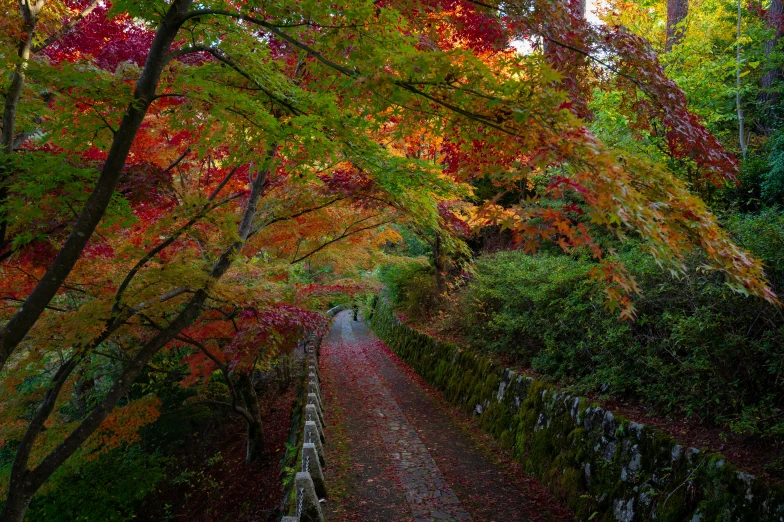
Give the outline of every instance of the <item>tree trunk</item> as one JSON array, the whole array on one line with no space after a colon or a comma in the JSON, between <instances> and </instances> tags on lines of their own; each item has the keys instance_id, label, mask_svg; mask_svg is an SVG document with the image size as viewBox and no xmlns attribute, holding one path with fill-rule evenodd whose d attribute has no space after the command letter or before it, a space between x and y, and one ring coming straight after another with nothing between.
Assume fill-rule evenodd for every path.
<instances>
[{"instance_id":1,"label":"tree trunk","mask_svg":"<svg viewBox=\"0 0 784 522\"><path fill-rule=\"evenodd\" d=\"M0 515L0 521L21 521L32 496L99 427L108 416L121 398L127 394L136 379L153 356L195 321L201 313L208 296L206 289L199 289L174 319L156 335L144 344L113 385L100 404L53 450L32 470L28 470L29 458L35 441L42 431L46 421L53 410L62 387L81 359L77 357L68 360L57 372L43 402L35 413L19 445L11 470L10 484L18 486L9 489L5 505ZM209 279L216 282L225 275L250 234L258 203L264 188L277 146L271 146L268 154L271 164L253 180L250 192L238 230L238 239L231 244L214 264L209 273ZM24 490L17 485L24 483Z\"/></svg>"},{"instance_id":2,"label":"tree trunk","mask_svg":"<svg viewBox=\"0 0 784 522\"><path fill-rule=\"evenodd\" d=\"M260 421L247 424L247 437L246 464L250 464L257 461L262 456L264 449L263 427Z\"/></svg>"},{"instance_id":3,"label":"tree trunk","mask_svg":"<svg viewBox=\"0 0 784 522\"><path fill-rule=\"evenodd\" d=\"M3 121L2 135L1 140L3 152L10 154L13 150L16 116L19 100L21 96L26 78L25 73L31 53L35 25L34 23L26 28L27 36L20 46L18 57L19 61L15 67L11 83L6 95L2 123Z\"/></svg>"},{"instance_id":4,"label":"tree trunk","mask_svg":"<svg viewBox=\"0 0 784 522\"><path fill-rule=\"evenodd\" d=\"M62 285L76 263L105 212L110 202L136 134L150 105L154 100L160 77L168 61L168 51L193 0L175 0L159 26L147 57L144 68L135 87L133 99L128 108L116 133L100 175L71 232L54 260L20 308L0 330L0 370L18 345L28 333Z\"/></svg>"},{"instance_id":5,"label":"tree trunk","mask_svg":"<svg viewBox=\"0 0 784 522\"><path fill-rule=\"evenodd\" d=\"M769 27L775 31L773 38L765 43L764 48L767 60L768 71L763 76L761 80L761 90L759 98L762 109L761 127L764 134L770 136L776 128L774 109L777 103L777 93L773 90L777 82L782 79L782 68L778 62L772 62L772 53L784 35L784 2L780 0L772 0L767 15L767 22Z\"/></svg>"},{"instance_id":6,"label":"tree trunk","mask_svg":"<svg viewBox=\"0 0 784 522\"><path fill-rule=\"evenodd\" d=\"M738 120L738 125L739 145L741 149L743 161L745 162L747 158L747 149L745 127L745 120L741 97L741 60L742 48L741 44L742 24L742 7L741 0L737 0L736 58L736 109Z\"/></svg>"},{"instance_id":7,"label":"tree trunk","mask_svg":"<svg viewBox=\"0 0 784 522\"><path fill-rule=\"evenodd\" d=\"M683 33L683 29L676 26L687 17L689 7L688 0L667 0L667 17L666 34L665 51L668 52L682 39Z\"/></svg>"},{"instance_id":8,"label":"tree trunk","mask_svg":"<svg viewBox=\"0 0 784 522\"><path fill-rule=\"evenodd\" d=\"M38 12L31 11L29 7L24 7L24 3L20 2L24 23L22 30L25 35L19 45L18 54L18 61L15 67L10 87L6 93L2 122L3 126L0 141L2 145L3 152L10 154L13 150L16 116L18 104L25 82L25 72L32 54L34 37L37 24Z\"/></svg>"},{"instance_id":9,"label":"tree trunk","mask_svg":"<svg viewBox=\"0 0 784 522\"><path fill-rule=\"evenodd\" d=\"M261 420L261 411L258 396L253 385L251 375L249 374L242 374L239 379L238 386L241 397L242 397L245 409L249 415L250 419L246 418L247 432L246 455L246 465L255 462L262 455L264 448L263 426Z\"/></svg>"},{"instance_id":10,"label":"tree trunk","mask_svg":"<svg viewBox=\"0 0 784 522\"><path fill-rule=\"evenodd\" d=\"M51 35L43 42L36 46L32 45L35 38L39 12L44 8L45 1L41 0L32 6L29 2L20 2L20 7L24 21L24 26L22 31L25 35L19 46L18 56L19 60L15 67L10 87L6 94L2 120L2 133L0 137L0 150L7 154L13 153L16 147L20 146L31 133L15 136L15 126L17 118L18 105L25 82L25 74L29 61L32 56L58 40L74 27L81 20L90 14L98 6L99 0L94 0L78 15L60 29ZM0 254L10 243L7 237L8 217L0 212ZM0 208L4 205L8 197L8 190L4 179L0 176Z\"/></svg>"},{"instance_id":11,"label":"tree trunk","mask_svg":"<svg viewBox=\"0 0 784 522\"><path fill-rule=\"evenodd\" d=\"M31 497L100 426L114 408L119 400L127 394L136 379L153 356L172 340L185 328L194 322L199 315L208 296L207 291L199 290L194 295L189 303L169 325L144 345L113 385L102 402L51 452L32 470L28 469L29 457L35 441L42 431L46 421L53 410L61 389L80 359L71 359L58 370L52 387L47 392L46 397L32 419L19 445L11 470L10 484L23 484L23 487L9 488L5 506L0 514L0 521L15 520L23 520L15 513L22 509L21 518L23 516ZM230 263L229 261L222 272L225 273Z\"/></svg>"},{"instance_id":12,"label":"tree trunk","mask_svg":"<svg viewBox=\"0 0 784 522\"><path fill-rule=\"evenodd\" d=\"M436 234L433 250L435 273L436 286L439 295L444 294L446 287L444 273L444 264L441 246L441 238L440 234Z\"/></svg>"},{"instance_id":13,"label":"tree trunk","mask_svg":"<svg viewBox=\"0 0 784 522\"><path fill-rule=\"evenodd\" d=\"M8 497L2 513L1 521L5 522L23 522L26 511L32 499L32 495L22 490L20 482L24 481L24 477L20 480L11 480L9 487Z\"/></svg>"},{"instance_id":14,"label":"tree trunk","mask_svg":"<svg viewBox=\"0 0 784 522\"><path fill-rule=\"evenodd\" d=\"M12 81L6 94L2 118L2 132L0 136L0 156L13 153L16 116L19 102L25 81L25 74L32 52L38 13L32 11L25 3L19 2L24 21L23 33L25 34L19 45L18 54L18 61L14 69ZM0 215L0 253L5 249L7 241L6 237L7 233L8 218L3 211ZM4 206L8 197L8 189L6 185L7 174L0 176L0 207ZM6 172L10 169L1 169Z\"/></svg>"}]
</instances>

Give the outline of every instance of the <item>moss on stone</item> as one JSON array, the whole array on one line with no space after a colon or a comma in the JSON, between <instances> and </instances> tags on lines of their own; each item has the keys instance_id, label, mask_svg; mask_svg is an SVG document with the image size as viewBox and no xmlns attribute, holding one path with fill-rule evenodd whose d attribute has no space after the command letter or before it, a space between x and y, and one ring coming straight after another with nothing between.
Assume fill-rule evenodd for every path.
<instances>
[{"instance_id":1,"label":"moss on stone","mask_svg":"<svg viewBox=\"0 0 784 522\"><path fill-rule=\"evenodd\" d=\"M522 462L526 471L539 477L583 519L591 517L596 521L616 521L616 507L633 506L635 521L654 519L669 522L691 520L698 514L703 522L725 520L780 522L784 519L784 490L779 487L766 488L759 480L741 473L718 454L693 454L691 460L681 455L675 441L664 433L612 414L584 398L571 397L553 386L499 367L490 359L448 343L440 343L400 323L382 299L378 299L370 324L382 339L429 383L442 390L449 402L468 412L478 412L479 425L492 434ZM503 382L504 390L499 402L499 389Z\"/></svg>"}]
</instances>

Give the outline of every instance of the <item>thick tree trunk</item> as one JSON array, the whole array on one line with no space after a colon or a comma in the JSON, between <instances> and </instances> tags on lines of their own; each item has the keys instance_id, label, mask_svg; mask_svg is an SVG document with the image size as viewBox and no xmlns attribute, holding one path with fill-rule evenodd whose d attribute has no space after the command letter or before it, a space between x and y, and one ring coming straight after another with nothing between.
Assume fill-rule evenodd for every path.
<instances>
[{"instance_id":1,"label":"thick tree trunk","mask_svg":"<svg viewBox=\"0 0 784 522\"><path fill-rule=\"evenodd\" d=\"M247 374L240 375L238 385L239 391L243 401L245 410L249 415L250 418L245 418L247 427L246 458L247 464L257 461L262 454L264 449L263 425L262 426L260 405L257 394L253 385L251 376Z\"/></svg>"},{"instance_id":2,"label":"thick tree trunk","mask_svg":"<svg viewBox=\"0 0 784 522\"><path fill-rule=\"evenodd\" d=\"M119 400L127 394L132 384L155 354L197 318L208 295L204 290L198 290L189 303L170 325L144 345L114 384L102 402L67 437L32 470L28 469L29 457L35 440L41 432L46 421L54 408L59 392L79 360L72 359L63 366L55 378L55 383L34 416L18 448L11 470L10 484L20 484L15 488L9 490L4 509L0 514L0 520L23 520L11 518L18 509L25 510L30 498L51 476L100 426L114 408Z\"/></svg>"},{"instance_id":3,"label":"thick tree trunk","mask_svg":"<svg viewBox=\"0 0 784 522\"><path fill-rule=\"evenodd\" d=\"M9 487L8 497L2 513L2 518L0 518L3 522L23 522L24 516L32 498L32 494L26 494L19 483L19 480L12 480Z\"/></svg>"},{"instance_id":4,"label":"thick tree trunk","mask_svg":"<svg viewBox=\"0 0 784 522\"><path fill-rule=\"evenodd\" d=\"M10 154L13 150L16 116L18 105L24 85L26 79L25 74L32 51L33 41L35 30L36 21L34 19L31 24L25 24L26 37L20 44L18 56L18 62L15 68L10 86L6 94L2 123L3 127L0 142L2 145L3 152Z\"/></svg>"},{"instance_id":5,"label":"thick tree trunk","mask_svg":"<svg viewBox=\"0 0 784 522\"><path fill-rule=\"evenodd\" d=\"M156 353L194 322L202 312L202 308L208 297L207 290L199 289L172 322L145 344L123 371L103 400L69 435L32 470L28 469L29 458L34 442L43 429L45 423L53 410L61 389L81 359L73 358L66 362L57 372L43 402L34 415L19 445L11 470L10 484L18 486L9 489L4 508L0 515L0 521L21 521L32 496L51 476L100 426L122 397L126 395L135 380ZM238 239L232 243L214 264L209 274L211 280L217 282L228 270L250 234L258 203L265 185L269 167L259 173L253 181L250 192L238 230ZM276 150L273 145L269 152L270 161Z\"/></svg>"},{"instance_id":6,"label":"thick tree trunk","mask_svg":"<svg viewBox=\"0 0 784 522\"><path fill-rule=\"evenodd\" d=\"M667 17L666 34L665 51L668 52L680 41L683 35L683 29L676 27L687 17L689 7L688 0L667 0Z\"/></svg>"},{"instance_id":7,"label":"thick tree trunk","mask_svg":"<svg viewBox=\"0 0 784 522\"><path fill-rule=\"evenodd\" d=\"M247 426L247 433L246 464L250 464L259 460L264 450L264 446L263 427L260 421L259 422L249 423Z\"/></svg>"},{"instance_id":8,"label":"thick tree trunk","mask_svg":"<svg viewBox=\"0 0 784 522\"><path fill-rule=\"evenodd\" d=\"M33 43L40 10L43 6L43 2L32 6L27 2L19 2L24 24L22 28L23 38L19 43L18 54L18 61L15 67L10 87L6 93L2 122L3 127L0 139L4 153L13 153L13 148L17 108L25 82L25 73L31 56L33 52Z\"/></svg>"},{"instance_id":9,"label":"thick tree trunk","mask_svg":"<svg viewBox=\"0 0 784 522\"><path fill-rule=\"evenodd\" d=\"M193 0L175 0L159 26L147 57L143 71L137 82L133 98L116 133L100 175L71 232L54 260L22 306L0 330L0 369L36 322L68 276L107 209L134 139L150 105L154 100L161 74L168 61L168 51Z\"/></svg>"},{"instance_id":10,"label":"thick tree trunk","mask_svg":"<svg viewBox=\"0 0 784 522\"><path fill-rule=\"evenodd\" d=\"M773 90L777 82L781 81L784 77L780 63L772 63L772 54L774 50L784 36L784 2L780 0L772 0L767 15L767 22L769 27L775 31L773 38L765 43L764 47L767 60L768 71L763 76L761 80L761 90L759 98L762 109L761 127L764 134L769 136L776 129L774 109L777 103L777 93Z\"/></svg>"}]
</instances>

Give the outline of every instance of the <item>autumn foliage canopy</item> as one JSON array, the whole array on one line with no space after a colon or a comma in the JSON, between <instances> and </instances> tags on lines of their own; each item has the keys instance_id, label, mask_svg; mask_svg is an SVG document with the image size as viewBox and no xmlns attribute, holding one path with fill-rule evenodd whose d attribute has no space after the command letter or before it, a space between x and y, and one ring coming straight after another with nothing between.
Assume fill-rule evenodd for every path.
<instances>
[{"instance_id":1,"label":"autumn foliage canopy","mask_svg":"<svg viewBox=\"0 0 784 522\"><path fill-rule=\"evenodd\" d=\"M601 143L588 129L590 95L597 89L621 89L622 107L637 128L665 136L669 155L693 163L704 183L733 184L737 163L687 107L686 97L667 76L646 41L615 25L591 26L561 1L539 0L495 4L462 0L347 2L247 2L23 0L22 8L4 3L0 35L6 96L0 178L0 443L17 447L6 507L11 514L69 458L112 448L158 416L159 400L131 386L140 379L149 384L162 366L183 368L182 387L203 387L198 396L211 399L211 377L222 372L227 379L269 364L277 355L291 349L304 332L325 330L324 310L332 297L368 290L358 275L391 255L382 247L400 240L396 225L439 237L447 252L462 252L464 238L489 224L512 230L517 246L533 253L544 242L555 242L567 252L588 251L598 261L595 277L606 284L607 303L631 319L636 284L599 236L639 236L661 265L677 273L693 251L703 252L707 269L722 272L732 289L775 302L759 262L733 243L701 201L663 163ZM473 186L480 180L493 186L498 198L476 198ZM523 187L527 197L512 205L499 203L502 194ZM519 53L509 44L524 41L531 52Z\"/></svg>"}]
</instances>

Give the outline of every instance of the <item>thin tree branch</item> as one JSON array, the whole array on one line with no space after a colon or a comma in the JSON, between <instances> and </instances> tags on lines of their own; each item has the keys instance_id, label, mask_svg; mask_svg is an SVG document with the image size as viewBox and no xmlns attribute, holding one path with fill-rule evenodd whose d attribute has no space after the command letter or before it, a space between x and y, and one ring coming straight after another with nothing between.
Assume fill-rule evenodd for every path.
<instances>
[{"instance_id":1,"label":"thin tree branch","mask_svg":"<svg viewBox=\"0 0 784 522\"><path fill-rule=\"evenodd\" d=\"M197 44L171 52L168 59L170 60L176 57L199 52L205 52L211 55L220 62L225 64L257 87L260 91L265 93L270 99L288 109L291 114L296 115L305 114L286 101L275 95L259 82L248 72L243 69L241 65L224 51L216 47L200 45Z\"/></svg>"},{"instance_id":2,"label":"thin tree branch","mask_svg":"<svg viewBox=\"0 0 784 522\"><path fill-rule=\"evenodd\" d=\"M331 200L323 204L308 208L287 216L278 217L271 220L258 227L251 232L251 236L257 233L261 230L275 223L283 221L291 220L306 214L312 212L325 208L339 201L349 198L351 196L342 196Z\"/></svg>"},{"instance_id":3,"label":"thin tree branch","mask_svg":"<svg viewBox=\"0 0 784 522\"><path fill-rule=\"evenodd\" d=\"M248 411L241 407L237 403L237 393L228 368L213 354L209 350L204 344L199 342L185 334L181 334L176 339L192 345L196 347L216 365L220 369L230 391L231 397L231 403L224 403L234 411L243 416L249 422L254 422L254 420Z\"/></svg>"},{"instance_id":4,"label":"thin tree branch","mask_svg":"<svg viewBox=\"0 0 784 522\"><path fill-rule=\"evenodd\" d=\"M320 53L307 45L288 35L272 24L266 21L247 15L226 10L214 9L198 9L190 12L184 16L184 21L201 16L214 15L225 16L255 24L265 28L287 42L304 51L326 65L341 72L346 75L351 76L357 75L357 71L348 68L340 65L327 59Z\"/></svg>"},{"instance_id":5,"label":"thin tree branch","mask_svg":"<svg viewBox=\"0 0 784 522\"><path fill-rule=\"evenodd\" d=\"M32 52L36 54L43 50L53 43L57 41L61 38L74 27L83 19L91 14L93 10L97 7L101 0L93 0L87 7L60 28L39 44L33 47Z\"/></svg>"},{"instance_id":6,"label":"thin tree branch","mask_svg":"<svg viewBox=\"0 0 784 522\"><path fill-rule=\"evenodd\" d=\"M378 227L385 224L392 222L392 220L387 220L382 222L353 230L349 232L345 232L333 239L328 241L309 252L291 261L290 264L295 264L309 257L330 245L345 238L360 232Z\"/></svg>"},{"instance_id":7,"label":"thin tree branch","mask_svg":"<svg viewBox=\"0 0 784 522\"><path fill-rule=\"evenodd\" d=\"M164 172L168 172L175 168L191 151L191 147L187 147L178 158L176 158L165 170L164 168Z\"/></svg>"},{"instance_id":8,"label":"thin tree branch","mask_svg":"<svg viewBox=\"0 0 784 522\"><path fill-rule=\"evenodd\" d=\"M0 300L4 300L8 301L19 302L23 303L25 301L24 300L16 298L10 297L0 297ZM49 305L48 305L44 308L60 312L66 312L69 310L67 310Z\"/></svg>"},{"instance_id":9,"label":"thin tree branch","mask_svg":"<svg viewBox=\"0 0 784 522\"><path fill-rule=\"evenodd\" d=\"M119 309L121 299L123 294L132 280L141 269L154 257L160 252L170 245L200 220L210 212L215 209L242 195L243 194L239 193L213 204L205 204L200 212L189 220L167 238L145 254L128 273L116 291L113 309ZM234 167L208 198L208 202L212 201L233 175L236 171L238 167Z\"/></svg>"}]
</instances>

